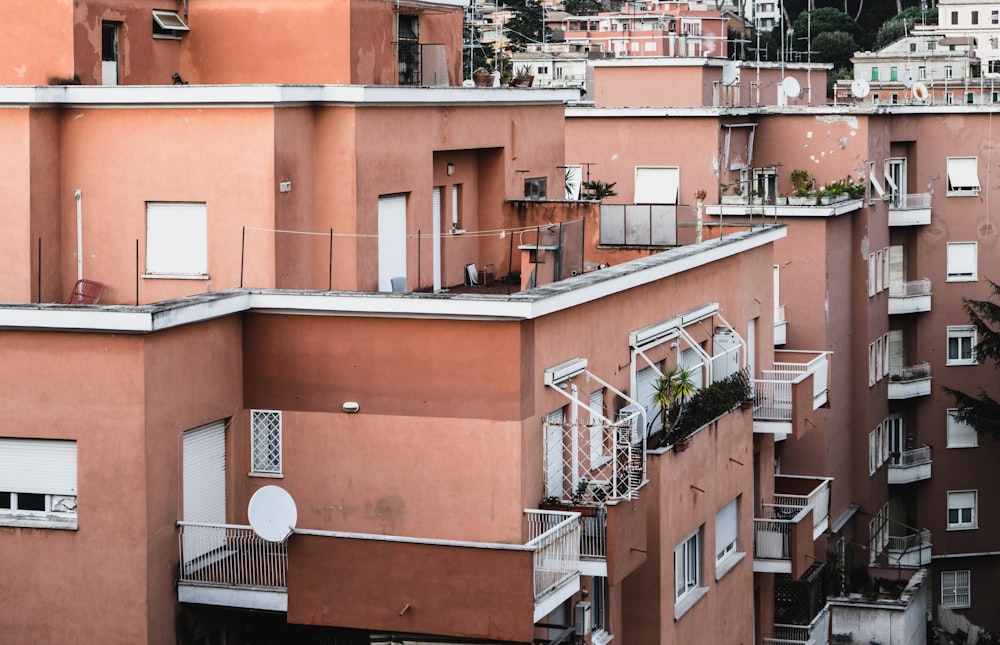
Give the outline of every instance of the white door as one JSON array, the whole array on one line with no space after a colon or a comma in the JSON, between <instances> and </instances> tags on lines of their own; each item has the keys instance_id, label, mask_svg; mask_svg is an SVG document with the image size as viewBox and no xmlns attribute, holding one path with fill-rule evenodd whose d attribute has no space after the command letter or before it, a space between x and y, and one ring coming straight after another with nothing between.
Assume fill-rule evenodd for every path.
<instances>
[{"instance_id":1,"label":"white door","mask_svg":"<svg viewBox=\"0 0 1000 645\"><path fill-rule=\"evenodd\" d=\"M443 187L435 187L432 192L432 271L433 289L435 293L442 289L441 239L442 195L443 191Z\"/></svg>"},{"instance_id":2,"label":"white door","mask_svg":"<svg viewBox=\"0 0 1000 645\"><path fill-rule=\"evenodd\" d=\"M392 278L401 277L405 279L407 274L406 247L406 194L380 196L378 207L378 240L379 292L392 292Z\"/></svg>"},{"instance_id":3,"label":"white door","mask_svg":"<svg viewBox=\"0 0 1000 645\"><path fill-rule=\"evenodd\" d=\"M182 485L183 521L204 524L226 524L226 477L225 424L221 421L207 426L185 432L183 436L183 455ZM223 545L224 537L220 531L206 539L205 532L185 531L184 560L189 562Z\"/></svg>"},{"instance_id":4,"label":"white door","mask_svg":"<svg viewBox=\"0 0 1000 645\"><path fill-rule=\"evenodd\" d=\"M562 408L548 414L546 418L545 439L546 495L562 498L563 490L563 431L564 413Z\"/></svg>"},{"instance_id":5,"label":"white door","mask_svg":"<svg viewBox=\"0 0 1000 645\"><path fill-rule=\"evenodd\" d=\"M110 22L102 22L102 58L101 81L102 85L107 86L118 86L118 23Z\"/></svg>"}]
</instances>

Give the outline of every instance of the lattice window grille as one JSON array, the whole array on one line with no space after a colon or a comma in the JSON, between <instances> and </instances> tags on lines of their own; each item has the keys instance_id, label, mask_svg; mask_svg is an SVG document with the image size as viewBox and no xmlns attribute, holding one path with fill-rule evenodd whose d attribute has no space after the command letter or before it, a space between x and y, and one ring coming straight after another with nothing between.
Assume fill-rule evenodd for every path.
<instances>
[{"instance_id":1,"label":"lattice window grille","mask_svg":"<svg viewBox=\"0 0 1000 645\"><path fill-rule=\"evenodd\" d=\"M282 417L281 411L267 410L252 410L251 415L251 435L252 471L260 473L282 474L281 453Z\"/></svg>"}]
</instances>

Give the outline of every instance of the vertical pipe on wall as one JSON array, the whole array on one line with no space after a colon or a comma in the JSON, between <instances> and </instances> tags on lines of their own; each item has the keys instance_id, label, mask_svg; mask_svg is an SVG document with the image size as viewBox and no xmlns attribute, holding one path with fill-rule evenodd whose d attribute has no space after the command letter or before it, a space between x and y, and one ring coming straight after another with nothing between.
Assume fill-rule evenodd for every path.
<instances>
[{"instance_id":1,"label":"vertical pipe on wall","mask_svg":"<svg viewBox=\"0 0 1000 645\"><path fill-rule=\"evenodd\" d=\"M140 279L139 262L139 241L137 238L135 241L135 298L136 306L140 305L139 304L139 283Z\"/></svg>"},{"instance_id":2,"label":"vertical pipe on wall","mask_svg":"<svg viewBox=\"0 0 1000 645\"><path fill-rule=\"evenodd\" d=\"M78 280L83 280L83 260L82 237L82 193L81 189L76 189L74 195L76 202L77 228L77 254L78 276Z\"/></svg>"},{"instance_id":3,"label":"vertical pipe on wall","mask_svg":"<svg viewBox=\"0 0 1000 645\"><path fill-rule=\"evenodd\" d=\"M38 237L37 252L37 292L37 302L41 304L41 282L42 260L42 239Z\"/></svg>"},{"instance_id":4,"label":"vertical pipe on wall","mask_svg":"<svg viewBox=\"0 0 1000 645\"><path fill-rule=\"evenodd\" d=\"M246 226L243 226L242 230L241 251L240 281L240 288L244 287L243 286L244 263L245 255L245 240Z\"/></svg>"},{"instance_id":5,"label":"vertical pipe on wall","mask_svg":"<svg viewBox=\"0 0 1000 645\"><path fill-rule=\"evenodd\" d=\"M332 261L333 239L333 230L334 229L330 228L329 249L329 271L328 290L332 291Z\"/></svg>"}]
</instances>

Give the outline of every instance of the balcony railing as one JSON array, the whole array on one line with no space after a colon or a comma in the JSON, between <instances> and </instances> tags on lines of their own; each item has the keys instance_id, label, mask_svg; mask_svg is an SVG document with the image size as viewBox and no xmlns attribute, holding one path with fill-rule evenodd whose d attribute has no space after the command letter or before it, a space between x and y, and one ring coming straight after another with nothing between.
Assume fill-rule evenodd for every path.
<instances>
[{"instance_id":1,"label":"balcony railing","mask_svg":"<svg viewBox=\"0 0 1000 645\"><path fill-rule=\"evenodd\" d=\"M774 501L775 505L787 509L802 509L807 507L812 510L813 524L813 538L815 539L826 530L829 521L830 489L831 478L785 475L775 475L775 489Z\"/></svg>"},{"instance_id":2,"label":"balcony railing","mask_svg":"<svg viewBox=\"0 0 1000 645\"><path fill-rule=\"evenodd\" d=\"M226 525L179 522L180 564L180 582L187 582L250 587L283 591L287 586L287 553L285 543L273 543L262 540L247 526Z\"/></svg>"},{"instance_id":3,"label":"balcony railing","mask_svg":"<svg viewBox=\"0 0 1000 645\"><path fill-rule=\"evenodd\" d=\"M906 226L931 224L931 195L927 193L915 193L913 194L899 194L891 196L889 204L888 226Z\"/></svg>"},{"instance_id":4,"label":"balcony railing","mask_svg":"<svg viewBox=\"0 0 1000 645\"><path fill-rule=\"evenodd\" d=\"M525 509L530 538L526 545L534 549L534 594L536 601L578 575L581 541L581 526L578 513Z\"/></svg>"},{"instance_id":5,"label":"balcony railing","mask_svg":"<svg viewBox=\"0 0 1000 645\"><path fill-rule=\"evenodd\" d=\"M920 531L901 536L890 536L888 540L888 560L890 565L909 567L918 567L930 564L932 547L930 530L925 529Z\"/></svg>"},{"instance_id":6,"label":"balcony railing","mask_svg":"<svg viewBox=\"0 0 1000 645\"><path fill-rule=\"evenodd\" d=\"M904 451L890 456L888 468L888 484L902 484L929 479L931 475L932 453L930 446L923 446L917 449Z\"/></svg>"},{"instance_id":7,"label":"balcony railing","mask_svg":"<svg viewBox=\"0 0 1000 645\"><path fill-rule=\"evenodd\" d=\"M785 345L787 338L787 330L786 305L780 305L775 307L774 312L774 346Z\"/></svg>"},{"instance_id":8,"label":"balcony railing","mask_svg":"<svg viewBox=\"0 0 1000 645\"><path fill-rule=\"evenodd\" d=\"M890 368L888 391L888 399L902 399L929 395L931 388L931 372L929 363L924 362L916 365Z\"/></svg>"},{"instance_id":9,"label":"balcony railing","mask_svg":"<svg viewBox=\"0 0 1000 645\"><path fill-rule=\"evenodd\" d=\"M924 278L919 280L889 284L889 314L901 314L930 311L931 307L931 280Z\"/></svg>"},{"instance_id":10,"label":"balcony railing","mask_svg":"<svg viewBox=\"0 0 1000 645\"><path fill-rule=\"evenodd\" d=\"M784 356L801 355L810 359L805 362L775 362L773 370L762 370L763 379L754 380L754 410L755 432L768 432L791 433L794 409L793 398L800 389L798 385L811 375L813 386L811 392L800 391L798 395L812 396L800 404L803 410L814 410L826 403L828 396L829 364L827 352L779 352Z\"/></svg>"}]
</instances>

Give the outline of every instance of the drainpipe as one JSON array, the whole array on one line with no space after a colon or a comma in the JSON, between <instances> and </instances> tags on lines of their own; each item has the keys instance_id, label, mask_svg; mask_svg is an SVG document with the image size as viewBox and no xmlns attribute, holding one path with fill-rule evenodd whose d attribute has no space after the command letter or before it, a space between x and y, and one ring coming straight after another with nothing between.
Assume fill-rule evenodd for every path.
<instances>
[{"instance_id":1,"label":"drainpipe","mask_svg":"<svg viewBox=\"0 0 1000 645\"><path fill-rule=\"evenodd\" d=\"M77 254L78 276L78 280L83 280L83 259L82 236L82 191L78 188L74 194L76 202L77 228Z\"/></svg>"},{"instance_id":2,"label":"drainpipe","mask_svg":"<svg viewBox=\"0 0 1000 645\"><path fill-rule=\"evenodd\" d=\"M699 243L702 242L703 223L703 215L704 203L707 193L705 190L701 189L696 192L696 230L695 243Z\"/></svg>"}]
</instances>

